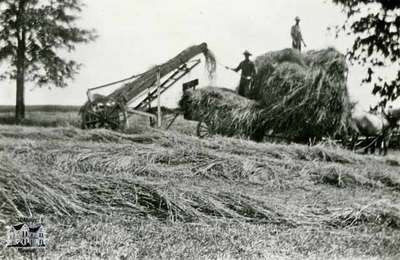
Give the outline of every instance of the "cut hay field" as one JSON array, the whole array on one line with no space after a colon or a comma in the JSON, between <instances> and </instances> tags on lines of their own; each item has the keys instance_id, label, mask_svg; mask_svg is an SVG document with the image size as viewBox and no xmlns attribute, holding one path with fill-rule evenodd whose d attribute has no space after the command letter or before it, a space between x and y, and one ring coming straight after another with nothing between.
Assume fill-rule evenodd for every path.
<instances>
[{"instance_id":1,"label":"cut hay field","mask_svg":"<svg viewBox=\"0 0 400 260\"><path fill-rule=\"evenodd\" d=\"M177 259L400 259L400 179L398 159L394 156L389 158L357 155L334 146L320 145L311 147L299 145L261 144L238 139L218 137L202 140L192 136L194 125L181 119L172 131L155 130L133 122L128 133L118 133L105 130L84 131L75 127L78 121L76 112L33 111L28 114L37 124L51 127L0 124L0 259L22 259L18 252L5 248L6 227L18 216L31 214L44 219L48 242L45 259Z\"/></svg>"}]
</instances>

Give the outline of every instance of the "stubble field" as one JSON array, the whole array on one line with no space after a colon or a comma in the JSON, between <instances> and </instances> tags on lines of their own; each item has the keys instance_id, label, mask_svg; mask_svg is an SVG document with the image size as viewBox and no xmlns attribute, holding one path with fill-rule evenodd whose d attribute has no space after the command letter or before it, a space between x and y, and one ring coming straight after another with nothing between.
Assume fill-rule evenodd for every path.
<instances>
[{"instance_id":1,"label":"stubble field","mask_svg":"<svg viewBox=\"0 0 400 260\"><path fill-rule=\"evenodd\" d=\"M47 239L46 259L88 258L115 259L149 258L216 259L383 259L398 259L400 255L400 167L396 156L387 157L361 156L328 144L315 146L289 145L267 143L259 144L244 140L219 137L201 140L194 136L194 124L181 119L171 131L156 130L145 126L145 119L131 119L131 128L126 134L104 130L80 131L76 109L63 111L43 109L29 111L25 126L10 125L9 112L2 109L0 131L0 233L1 247L5 247L6 227L18 216L31 214L44 219ZM0 251L0 258L22 258L18 252L5 248Z\"/></svg>"}]
</instances>

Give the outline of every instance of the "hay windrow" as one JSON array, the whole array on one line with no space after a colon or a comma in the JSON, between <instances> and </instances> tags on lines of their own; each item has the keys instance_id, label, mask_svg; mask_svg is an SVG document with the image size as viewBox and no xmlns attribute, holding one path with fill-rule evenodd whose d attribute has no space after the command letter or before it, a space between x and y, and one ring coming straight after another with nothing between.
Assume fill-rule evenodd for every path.
<instances>
[{"instance_id":1,"label":"hay windrow","mask_svg":"<svg viewBox=\"0 0 400 260\"><path fill-rule=\"evenodd\" d=\"M346 227L347 226L353 226L366 224L387 226L396 229L400 229L400 206L389 201L384 199L370 203L366 205L355 205L351 208L343 209L331 209L332 213L331 217L328 222L330 224L334 226Z\"/></svg>"},{"instance_id":2,"label":"hay windrow","mask_svg":"<svg viewBox=\"0 0 400 260\"><path fill-rule=\"evenodd\" d=\"M0 156L0 168L4 173L1 177L0 197L3 202L0 219L17 214L23 216L43 214L47 215L51 214L55 217L72 216L76 217L90 215L104 216L114 214L147 218L155 218L163 220L194 221L217 218L226 218L248 222L269 222L279 224L289 224L292 222L286 219L277 212L275 208L271 208L255 198L231 191L226 191L195 189L184 186L171 186L166 182L154 182L133 177L127 178L122 175L108 176L94 172L83 175L78 173L68 174L53 170L46 172L39 168L31 167L31 171L20 171L15 165L12 159L5 156Z\"/></svg>"},{"instance_id":3,"label":"hay windrow","mask_svg":"<svg viewBox=\"0 0 400 260\"><path fill-rule=\"evenodd\" d=\"M331 251L340 252L348 247L353 257L355 248L365 254L379 250L383 256L397 253L400 230L398 223L398 187L397 168L387 166L385 160L357 155L334 146L317 145L312 147L296 144L288 145L250 142L245 140L218 136L202 139L173 132L148 129L139 134L132 135L112 132L104 129L87 131L69 128L37 128L0 126L0 133L8 133L0 141L0 234L17 216L32 215L44 218L49 241L62 241L61 248L72 248L67 256L98 256L99 248L118 245L124 244L127 251L140 246L154 252L170 244L169 249L160 255L140 254L145 258L159 258L171 256L170 252L183 247L175 241L181 241L189 248L199 247L204 249L199 257L209 256L210 245L217 251L230 246L235 253L238 247L250 252L256 248L261 251L281 249L286 257L288 248L296 248L301 253L294 255L300 259L309 256L309 252ZM60 249L52 247L54 259L60 256ZM252 252L233 256L247 259ZM102 258L113 258L116 254L107 252ZM179 257L187 258L189 252L185 250ZM216 224L223 229L209 231ZM167 232L171 228L177 231L175 236ZM112 233L103 233L105 228L112 228ZM383 198L390 198L386 203L379 202ZM87 245L92 245L92 251L88 252ZM106 242L99 241L99 234ZM152 229L143 229L144 224ZM114 229L116 223L121 227ZM3 254L12 250L3 250Z\"/></svg>"},{"instance_id":4,"label":"hay windrow","mask_svg":"<svg viewBox=\"0 0 400 260\"><path fill-rule=\"evenodd\" d=\"M393 202L378 200L365 206L354 205L350 207L328 208L310 212L306 209L301 209L294 205L284 205L277 197L273 200L261 200L254 194L244 194L234 189L211 189L207 187L175 184L171 186L168 182L155 182L149 179L144 179L122 174L105 175L94 170L90 174L86 173L53 170L43 171L51 168L42 168L29 162L23 162L30 170L23 170L15 164L17 160L1 154L0 161L0 169L2 173L0 177L0 197L3 202L1 206L0 220L17 215L22 216L42 214L58 217L72 216L76 217L89 215L106 216L111 214L128 215L140 218L154 218L162 220L185 221L189 222L202 220L225 219L255 223L272 223L289 227L295 227L299 225L326 225L336 227L344 227L365 224L381 226L388 226L394 229L400 229L399 205ZM354 185L365 185L359 182L360 176L346 173L343 176Z\"/></svg>"}]
</instances>

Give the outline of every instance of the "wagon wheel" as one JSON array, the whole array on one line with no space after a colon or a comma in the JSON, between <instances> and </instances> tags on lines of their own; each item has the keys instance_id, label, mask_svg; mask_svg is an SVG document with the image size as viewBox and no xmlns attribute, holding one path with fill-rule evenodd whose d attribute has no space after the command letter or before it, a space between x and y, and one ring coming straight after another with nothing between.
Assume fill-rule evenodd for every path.
<instances>
[{"instance_id":1,"label":"wagon wheel","mask_svg":"<svg viewBox=\"0 0 400 260\"><path fill-rule=\"evenodd\" d=\"M210 137L212 135L211 130L207 124L205 122L201 121L197 124L196 134L197 133L198 138L203 138Z\"/></svg>"},{"instance_id":2,"label":"wagon wheel","mask_svg":"<svg viewBox=\"0 0 400 260\"><path fill-rule=\"evenodd\" d=\"M82 123L82 128L86 129L90 129L103 128L114 130L123 130L127 125L127 113L125 107L117 102L111 101L106 102L90 102L83 107L81 111Z\"/></svg>"}]
</instances>

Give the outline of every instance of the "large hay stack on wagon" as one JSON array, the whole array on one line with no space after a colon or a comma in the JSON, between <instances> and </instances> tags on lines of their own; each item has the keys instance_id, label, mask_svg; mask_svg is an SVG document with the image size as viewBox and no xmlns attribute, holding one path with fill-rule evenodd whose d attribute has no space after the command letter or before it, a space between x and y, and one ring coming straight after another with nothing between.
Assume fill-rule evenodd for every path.
<instances>
[{"instance_id":1,"label":"large hay stack on wagon","mask_svg":"<svg viewBox=\"0 0 400 260\"><path fill-rule=\"evenodd\" d=\"M348 68L343 55L331 47L320 51L310 51L304 54L288 49L280 52L268 53L255 59L256 66L259 70L255 80L253 89L249 94L249 98L256 98L262 103L265 110L264 117L264 123L275 133L298 139L306 139L312 137L336 136L345 134L348 129L352 106L349 97L347 87L347 74Z\"/></svg>"},{"instance_id":2,"label":"large hay stack on wagon","mask_svg":"<svg viewBox=\"0 0 400 260\"><path fill-rule=\"evenodd\" d=\"M234 126L236 130L229 128L229 135L246 135L254 140L254 132L259 132L261 127L266 132L303 142L311 138L333 137L345 135L349 129L352 105L350 101L347 89L347 74L348 68L345 61L345 56L332 48L322 50L316 51L310 51L304 54L292 49L288 49L267 53L256 58L255 61L257 72L252 89L247 93L247 98L232 98L233 93L219 95L217 102L210 106L209 102L187 103L188 98L184 96L181 102L183 110L201 111L209 125ZM189 94L197 100L209 100L214 98L215 88L212 92L199 89ZM225 109L229 107L240 107L245 105L246 109ZM223 134L225 133L221 130L216 133ZM252 99L250 107L248 99Z\"/></svg>"}]
</instances>

